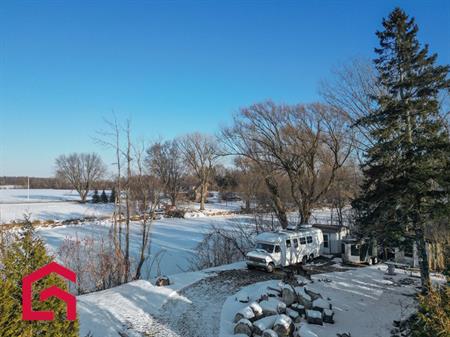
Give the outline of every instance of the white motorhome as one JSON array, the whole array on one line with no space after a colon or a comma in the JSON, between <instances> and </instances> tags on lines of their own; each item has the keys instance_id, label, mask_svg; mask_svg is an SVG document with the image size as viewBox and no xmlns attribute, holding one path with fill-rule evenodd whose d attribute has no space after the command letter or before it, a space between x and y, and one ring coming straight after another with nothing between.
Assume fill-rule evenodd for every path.
<instances>
[{"instance_id":1,"label":"white motorhome","mask_svg":"<svg viewBox=\"0 0 450 337\"><path fill-rule=\"evenodd\" d=\"M256 268L263 268L272 273L276 267L283 267L300 263L304 263L320 255L320 248L323 241L323 235L321 230L308 225L303 225L297 228L274 232L266 232L259 234L256 238L256 249L247 253L247 265L249 269Z\"/></svg>"}]
</instances>

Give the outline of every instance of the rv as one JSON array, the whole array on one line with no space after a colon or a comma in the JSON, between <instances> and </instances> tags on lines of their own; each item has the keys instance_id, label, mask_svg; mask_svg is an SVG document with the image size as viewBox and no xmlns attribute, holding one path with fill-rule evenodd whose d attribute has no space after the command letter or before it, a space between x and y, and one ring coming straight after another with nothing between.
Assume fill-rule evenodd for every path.
<instances>
[{"instance_id":1,"label":"rv","mask_svg":"<svg viewBox=\"0 0 450 337\"><path fill-rule=\"evenodd\" d=\"M276 267L284 267L300 263L305 263L320 255L320 248L323 241L323 236L321 230L308 225L303 225L297 228L290 228L286 230L274 232L266 232L259 234L256 238L256 249L246 254L248 269L258 268L262 268L272 273Z\"/></svg>"}]
</instances>

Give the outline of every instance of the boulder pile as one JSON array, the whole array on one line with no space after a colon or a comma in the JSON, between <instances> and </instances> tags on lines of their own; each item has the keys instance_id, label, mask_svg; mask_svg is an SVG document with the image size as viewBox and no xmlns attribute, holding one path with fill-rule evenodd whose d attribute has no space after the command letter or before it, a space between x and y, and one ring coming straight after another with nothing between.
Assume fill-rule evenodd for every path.
<instances>
[{"instance_id":1,"label":"boulder pile","mask_svg":"<svg viewBox=\"0 0 450 337\"><path fill-rule=\"evenodd\" d=\"M297 336L295 337L313 336L306 334L305 323L322 325L325 323L334 324L334 311L329 299L324 299L320 293L310 286L298 286L294 287L288 284L281 283L276 287L268 287L260 297L236 313L234 319L234 335L253 337L286 337Z\"/></svg>"}]
</instances>

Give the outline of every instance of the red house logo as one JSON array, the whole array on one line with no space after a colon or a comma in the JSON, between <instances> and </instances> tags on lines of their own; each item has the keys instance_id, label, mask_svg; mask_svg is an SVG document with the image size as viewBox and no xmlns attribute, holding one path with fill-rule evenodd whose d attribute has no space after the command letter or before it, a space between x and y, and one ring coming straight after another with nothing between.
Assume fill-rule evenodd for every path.
<instances>
[{"instance_id":1,"label":"red house logo","mask_svg":"<svg viewBox=\"0 0 450 337\"><path fill-rule=\"evenodd\" d=\"M50 274L55 273L76 284L76 274L72 271L62 266L55 262L52 262L28 275L22 279L22 320L41 320L50 321L54 320L54 312L50 311L34 311L32 308L32 284L37 281ZM40 301L43 302L51 297L55 297L65 302L66 304L66 314L67 320L76 320L76 297L73 295L55 286L53 286L43 290L40 294Z\"/></svg>"}]
</instances>

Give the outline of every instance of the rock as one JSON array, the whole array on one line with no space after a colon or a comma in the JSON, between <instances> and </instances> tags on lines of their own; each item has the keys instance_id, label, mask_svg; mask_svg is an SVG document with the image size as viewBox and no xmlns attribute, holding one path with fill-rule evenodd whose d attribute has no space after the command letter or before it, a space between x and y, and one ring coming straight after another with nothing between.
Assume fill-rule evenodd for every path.
<instances>
[{"instance_id":1,"label":"rock","mask_svg":"<svg viewBox=\"0 0 450 337\"><path fill-rule=\"evenodd\" d=\"M248 336L252 336L253 329L253 325L252 324L249 320L245 319L242 319L238 321L234 328L234 334L243 334Z\"/></svg>"},{"instance_id":2,"label":"rock","mask_svg":"<svg viewBox=\"0 0 450 337\"><path fill-rule=\"evenodd\" d=\"M157 286L165 286L170 285L170 279L166 276L160 276L156 279L155 284Z\"/></svg>"},{"instance_id":3,"label":"rock","mask_svg":"<svg viewBox=\"0 0 450 337\"><path fill-rule=\"evenodd\" d=\"M301 317L299 313L296 311L290 308L288 308L286 309L286 313L295 323L299 323L301 321Z\"/></svg>"},{"instance_id":4,"label":"rock","mask_svg":"<svg viewBox=\"0 0 450 337\"><path fill-rule=\"evenodd\" d=\"M312 309L318 311L322 312L326 309L331 309L330 305L328 302L321 298L317 298L319 299L314 300L312 304Z\"/></svg>"},{"instance_id":5,"label":"rock","mask_svg":"<svg viewBox=\"0 0 450 337\"><path fill-rule=\"evenodd\" d=\"M303 317L306 313L305 310L305 306L297 303L294 303L291 307L292 310L294 310L300 314L298 315L303 315Z\"/></svg>"},{"instance_id":6,"label":"rock","mask_svg":"<svg viewBox=\"0 0 450 337\"><path fill-rule=\"evenodd\" d=\"M263 332L262 337L279 337L277 333L271 329L268 329Z\"/></svg>"},{"instance_id":7,"label":"rock","mask_svg":"<svg viewBox=\"0 0 450 337\"><path fill-rule=\"evenodd\" d=\"M334 312L332 310L328 309L324 309L323 314L323 322L327 323L334 324Z\"/></svg>"},{"instance_id":8,"label":"rock","mask_svg":"<svg viewBox=\"0 0 450 337\"><path fill-rule=\"evenodd\" d=\"M306 292L304 287L297 287L296 286L295 291L297 295L298 302L306 308L311 308L312 306L312 300L313 300L310 295Z\"/></svg>"},{"instance_id":9,"label":"rock","mask_svg":"<svg viewBox=\"0 0 450 337\"><path fill-rule=\"evenodd\" d=\"M270 329L272 329L275 322L278 316L279 315L272 315L260 319L254 322L253 323L254 333L260 335L262 335L263 331Z\"/></svg>"},{"instance_id":10,"label":"rock","mask_svg":"<svg viewBox=\"0 0 450 337\"><path fill-rule=\"evenodd\" d=\"M256 319L261 318L263 315L263 310L261 306L258 303L254 302L250 304L250 308L251 308L254 314L255 318Z\"/></svg>"},{"instance_id":11,"label":"rock","mask_svg":"<svg viewBox=\"0 0 450 337\"><path fill-rule=\"evenodd\" d=\"M290 317L284 314L280 314L277 318L273 326L273 330L281 337L290 336L294 328L292 320Z\"/></svg>"},{"instance_id":12,"label":"rock","mask_svg":"<svg viewBox=\"0 0 450 337\"><path fill-rule=\"evenodd\" d=\"M322 314L320 311L310 310L306 310L306 318L308 323L310 324L314 324L323 325L323 321Z\"/></svg>"},{"instance_id":13,"label":"rock","mask_svg":"<svg viewBox=\"0 0 450 337\"><path fill-rule=\"evenodd\" d=\"M236 323L242 319L252 320L255 316L255 315L251 307L249 306L247 306L237 312L234 318L234 322Z\"/></svg>"},{"instance_id":14,"label":"rock","mask_svg":"<svg viewBox=\"0 0 450 337\"><path fill-rule=\"evenodd\" d=\"M283 302L275 298L270 298L267 300L261 301L259 304L262 309L265 316L278 314L283 313L286 311L286 304Z\"/></svg>"},{"instance_id":15,"label":"rock","mask_svg":"<svg viewBox=\"0 0 450 337\"><path fill-rule=\"evenodd\" d=\"M283 302L288 306L292 304L296 301L297 297L292 286L288 285L285 285L282 289L281 297Z\"/></svg>"}]
</instances>

